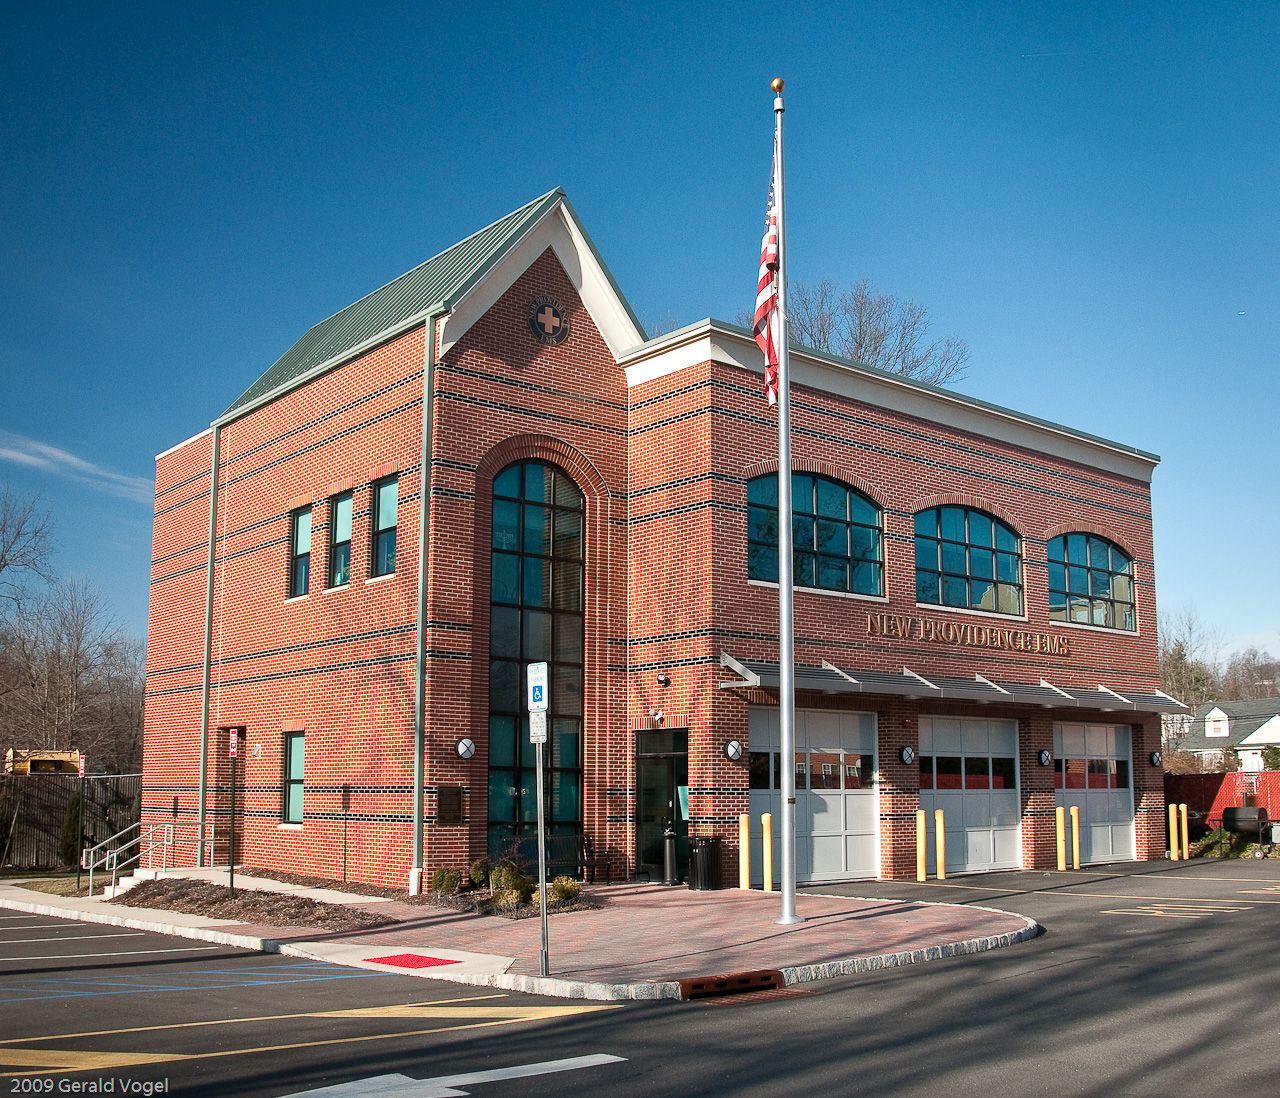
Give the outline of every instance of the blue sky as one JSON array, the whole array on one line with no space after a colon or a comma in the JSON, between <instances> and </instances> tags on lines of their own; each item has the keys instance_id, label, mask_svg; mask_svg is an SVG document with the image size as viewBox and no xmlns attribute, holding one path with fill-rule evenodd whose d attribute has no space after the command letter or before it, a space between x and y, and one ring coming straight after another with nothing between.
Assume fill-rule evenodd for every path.
<instances>
[{"instance_id":1,"label":"blue sky","mask_svg":"<svg viewBox=\"0 0 1280 1098\"><path fill-rule=\"evenodd\" d=\"M1190 608L1229 645L1252 641L1280 653L1276 441L1280 268L1280 7L1253 3L632 4L276 5L234 3L71 5L55 2L11 8L0 45L0 279L0 477L22 493L40 492L56 519L61 568L98 582L131 632L145 633L153 456L205 427L309 326L529 199L562 184L624 292L647 325L735 318L752 304L770 152L772 75L786 78L789 260L792 279L859 279L929 306L935 335L959 334L973 351L965 393L1162 455L1154 486L1160 608Z\"/></svg>"}]
</instances>

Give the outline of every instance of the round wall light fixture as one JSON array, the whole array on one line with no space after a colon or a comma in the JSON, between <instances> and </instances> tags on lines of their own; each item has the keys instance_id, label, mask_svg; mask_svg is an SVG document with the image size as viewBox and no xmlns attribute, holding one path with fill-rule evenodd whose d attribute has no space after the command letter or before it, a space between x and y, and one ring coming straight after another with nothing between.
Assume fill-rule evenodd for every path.
<instances>
[{"instance_id":1,"label":"round wall light fixture","mask_svg":"<svg viewBox=\"0 0 1280 1098\"><path fill-rule=\"evenodd\" d=\"M909 765L915 761L916 756L915 749L909 745L901 748L899 754L901 762L905 765Z\"/></svg>"},{"instance_id":2,"label":"round wall light fixture","mask_svg":"<svg viewBox=\"0 0 1280 1098\"><path fill-rule=\"evenodd\" d=\"M743 746L739 740L735 739L731 739L724 744L723 750L726 758L732 761L737 761L741 759L743 752Z\"/></svg>"},{"instance_id":3,"label":"round wall light fixture","mask_svg":"<svg viewBox=\"0 0 1280 1098\"><path fill-rule=\"evenodd\" d=\"M474 741L469 738L462 738L457 741L455 748L457 755L463 759L469 759L474 755L476 748Z\"/></svg>"},{"instance_id":4,"label":"round wall light fixture","mask_svg":"<svg viewBox=\"0 0 1280 1098\"><path fill-rule=\"evenodd\" d=\"M1153 767L1159 767L1162 763L1162 754L1158 751L1152 751L1149 757L1150 762Z\"/></svg>"},{"instance_id":5,"label":"round wall light fixture","mask_svg":"<svg viewBox=\"0 0 1280 1098\"><path fill-rule=\"evenodd\" d=\"M1050 750L1046 749L1041 749L1038 754L1038 760L1040 765L1046 767L1050 765L1052 761L1052 754Z\"/></svg>"}]
</instances>

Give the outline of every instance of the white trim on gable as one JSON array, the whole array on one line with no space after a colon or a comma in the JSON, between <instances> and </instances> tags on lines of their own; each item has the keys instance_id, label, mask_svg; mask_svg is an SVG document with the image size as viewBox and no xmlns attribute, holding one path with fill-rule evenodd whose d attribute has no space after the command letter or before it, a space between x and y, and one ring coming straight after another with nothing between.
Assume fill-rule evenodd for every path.
<instances>
[{"instance_id":1,"label":"white trim on gable","mask_svg":"<svg viewBox=\"0 0 1280 1098\"><path fill-rule=\"evenodd\" d=\"M548 248L554 252L615 359L644 340L644 335L632 319L628 308L619 296L584 232L562 199L524 235L481 280L456 303L440 323L440 354L442 358Z\"/></svg>"},{"instance_id":2,"label":"white trim on gable","mask_svg":"<svg viewBox=\"0 0 1280 1098\"><path fill-rule=\"evenodd\" d=\"M1242 739L1241 744L1259 746L1276 745L1280 744L1280 714L1276 714Z\"/></svg>"}]
</instances>

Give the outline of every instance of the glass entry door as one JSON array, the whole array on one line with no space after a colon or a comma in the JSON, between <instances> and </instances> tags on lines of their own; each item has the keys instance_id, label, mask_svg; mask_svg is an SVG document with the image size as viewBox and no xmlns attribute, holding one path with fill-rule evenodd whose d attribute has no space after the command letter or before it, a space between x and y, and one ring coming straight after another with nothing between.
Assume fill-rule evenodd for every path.
<instances>
[{"instance_id":1,"label":"glass entry door","mask_svg":"<svg viewBox=\"0 0 1280 1098\"><path fill-rule=\"evenodd\" d=\"M659 883L663 878L663 860L664 836L668 826L673 826L676 834L676 858L678 879L685 879L688 863L688 821L687 816L688 774L687 729L638 733L636 768L637 794L636 839L637 873Z\"/></svg>"}]
</instances>

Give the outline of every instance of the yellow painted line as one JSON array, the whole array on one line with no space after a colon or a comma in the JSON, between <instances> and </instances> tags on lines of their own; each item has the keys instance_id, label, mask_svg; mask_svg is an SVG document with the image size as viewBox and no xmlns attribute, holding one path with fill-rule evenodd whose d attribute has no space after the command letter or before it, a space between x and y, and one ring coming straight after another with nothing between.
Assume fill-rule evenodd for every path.
<instances>
[{"instance_id":1,"label":"yellow painted line","mask_svg":"<svg viewBox=\"0 0 1280 1098\"><path fill-rule=\"evenodd\" d=\"M1250 906L1258 904L1280 904L1280 898L1273 900L1236 900L1228 898L1206 897L1156 896L1083 892L1073 889L1069 891L1029 889L990 889L984 886L956 886L948 885L944 887L956 887L979 891L996 891L1018 895L1029 895L1041 893L1050 897L1111 899L1141 901L1148 899L1154 901L1176 901L1203 904L1226 903Z\"/></svg>"},{"instance_id":2,"label":"yellow painted line","mask_svg":"<svg viewBox=\"0 0 1280 1098\"><path fill-rule=\"evenodd\" d=\"M12 1048L0 1051L0 1065L25 1069L21 1072L1 1073L0 1078L8 1075L63 1071L106 1071L183 1060L190 1057L175 1054L120 1053L104 1052L82 1052L69 1050Z\"/></svg>"},{"instance_id":3,"label":"yellow painted line","mask_svg":"<svg viewBox=\"0 0 1280 1098\"><path fill-rule=\"evenodd\" d=\"M1105 914L1140 915L1160 917L1200 919L1217 915L1234 913L1249 908L1229 907L1219 904L1197 904L1152 902L1128 909L1115 909L1104 911Z\"/></svg>"},{"instance_id":4,"label":"yellow painted line","mask_svg":"<svg viewBox=\"0 0 1280 1098\"><path fill-rule=\"evenodd\" d=\"M282 1021L298 1018L352 1017L357 1018L394 1017L510 1017L514 1021L564 1016L568 1013L583 1013L595 1010L613 1009L622 1004L600 1004L571 1007L530 1007L513 1005L508 1007L458 1007L462 1004L505 998L503 993L381 1007L359 1008L335 1011L307 1012L238 1018L225 1018L156 1025L87 1031L15 1038L0 1040L0 1058L5 1046L23 1045L47 1041L103 1037L204 1027ZM411 1013L434 1008L437 1013ZM484 1012L476 1016L475 1011Z\"/></svg>"},{"instance_id":5,"label":"yellow painted line","mask_svg":"<svg viewBox=\"0 0 1280 1098\"><path fill-rule=\"evenodd\" d=\"M26 1069L0 1073L0 1079L15 1075L46 1074L54 1071L101 1070L105 1067L184 1061L194 1061L254 1054L271 1053L426 1036L439 1033L514 1024L529 1019L508 1017L498 1020L483 1020L454 1025L299 1042L231 1049L191 1054L96 1053L5 1047L0 1049L0 1066ZM520 1008L524 1010L544 1009L562 1014L616 1008L612 1003L572 1008ZM102 1063L96 1057L118 1058L116 1062ZM331 1016L328 1011L299 1017ZM467 1016L460 1010L454 1013L455 1018Z\"/></svg>"}]
</instances>

